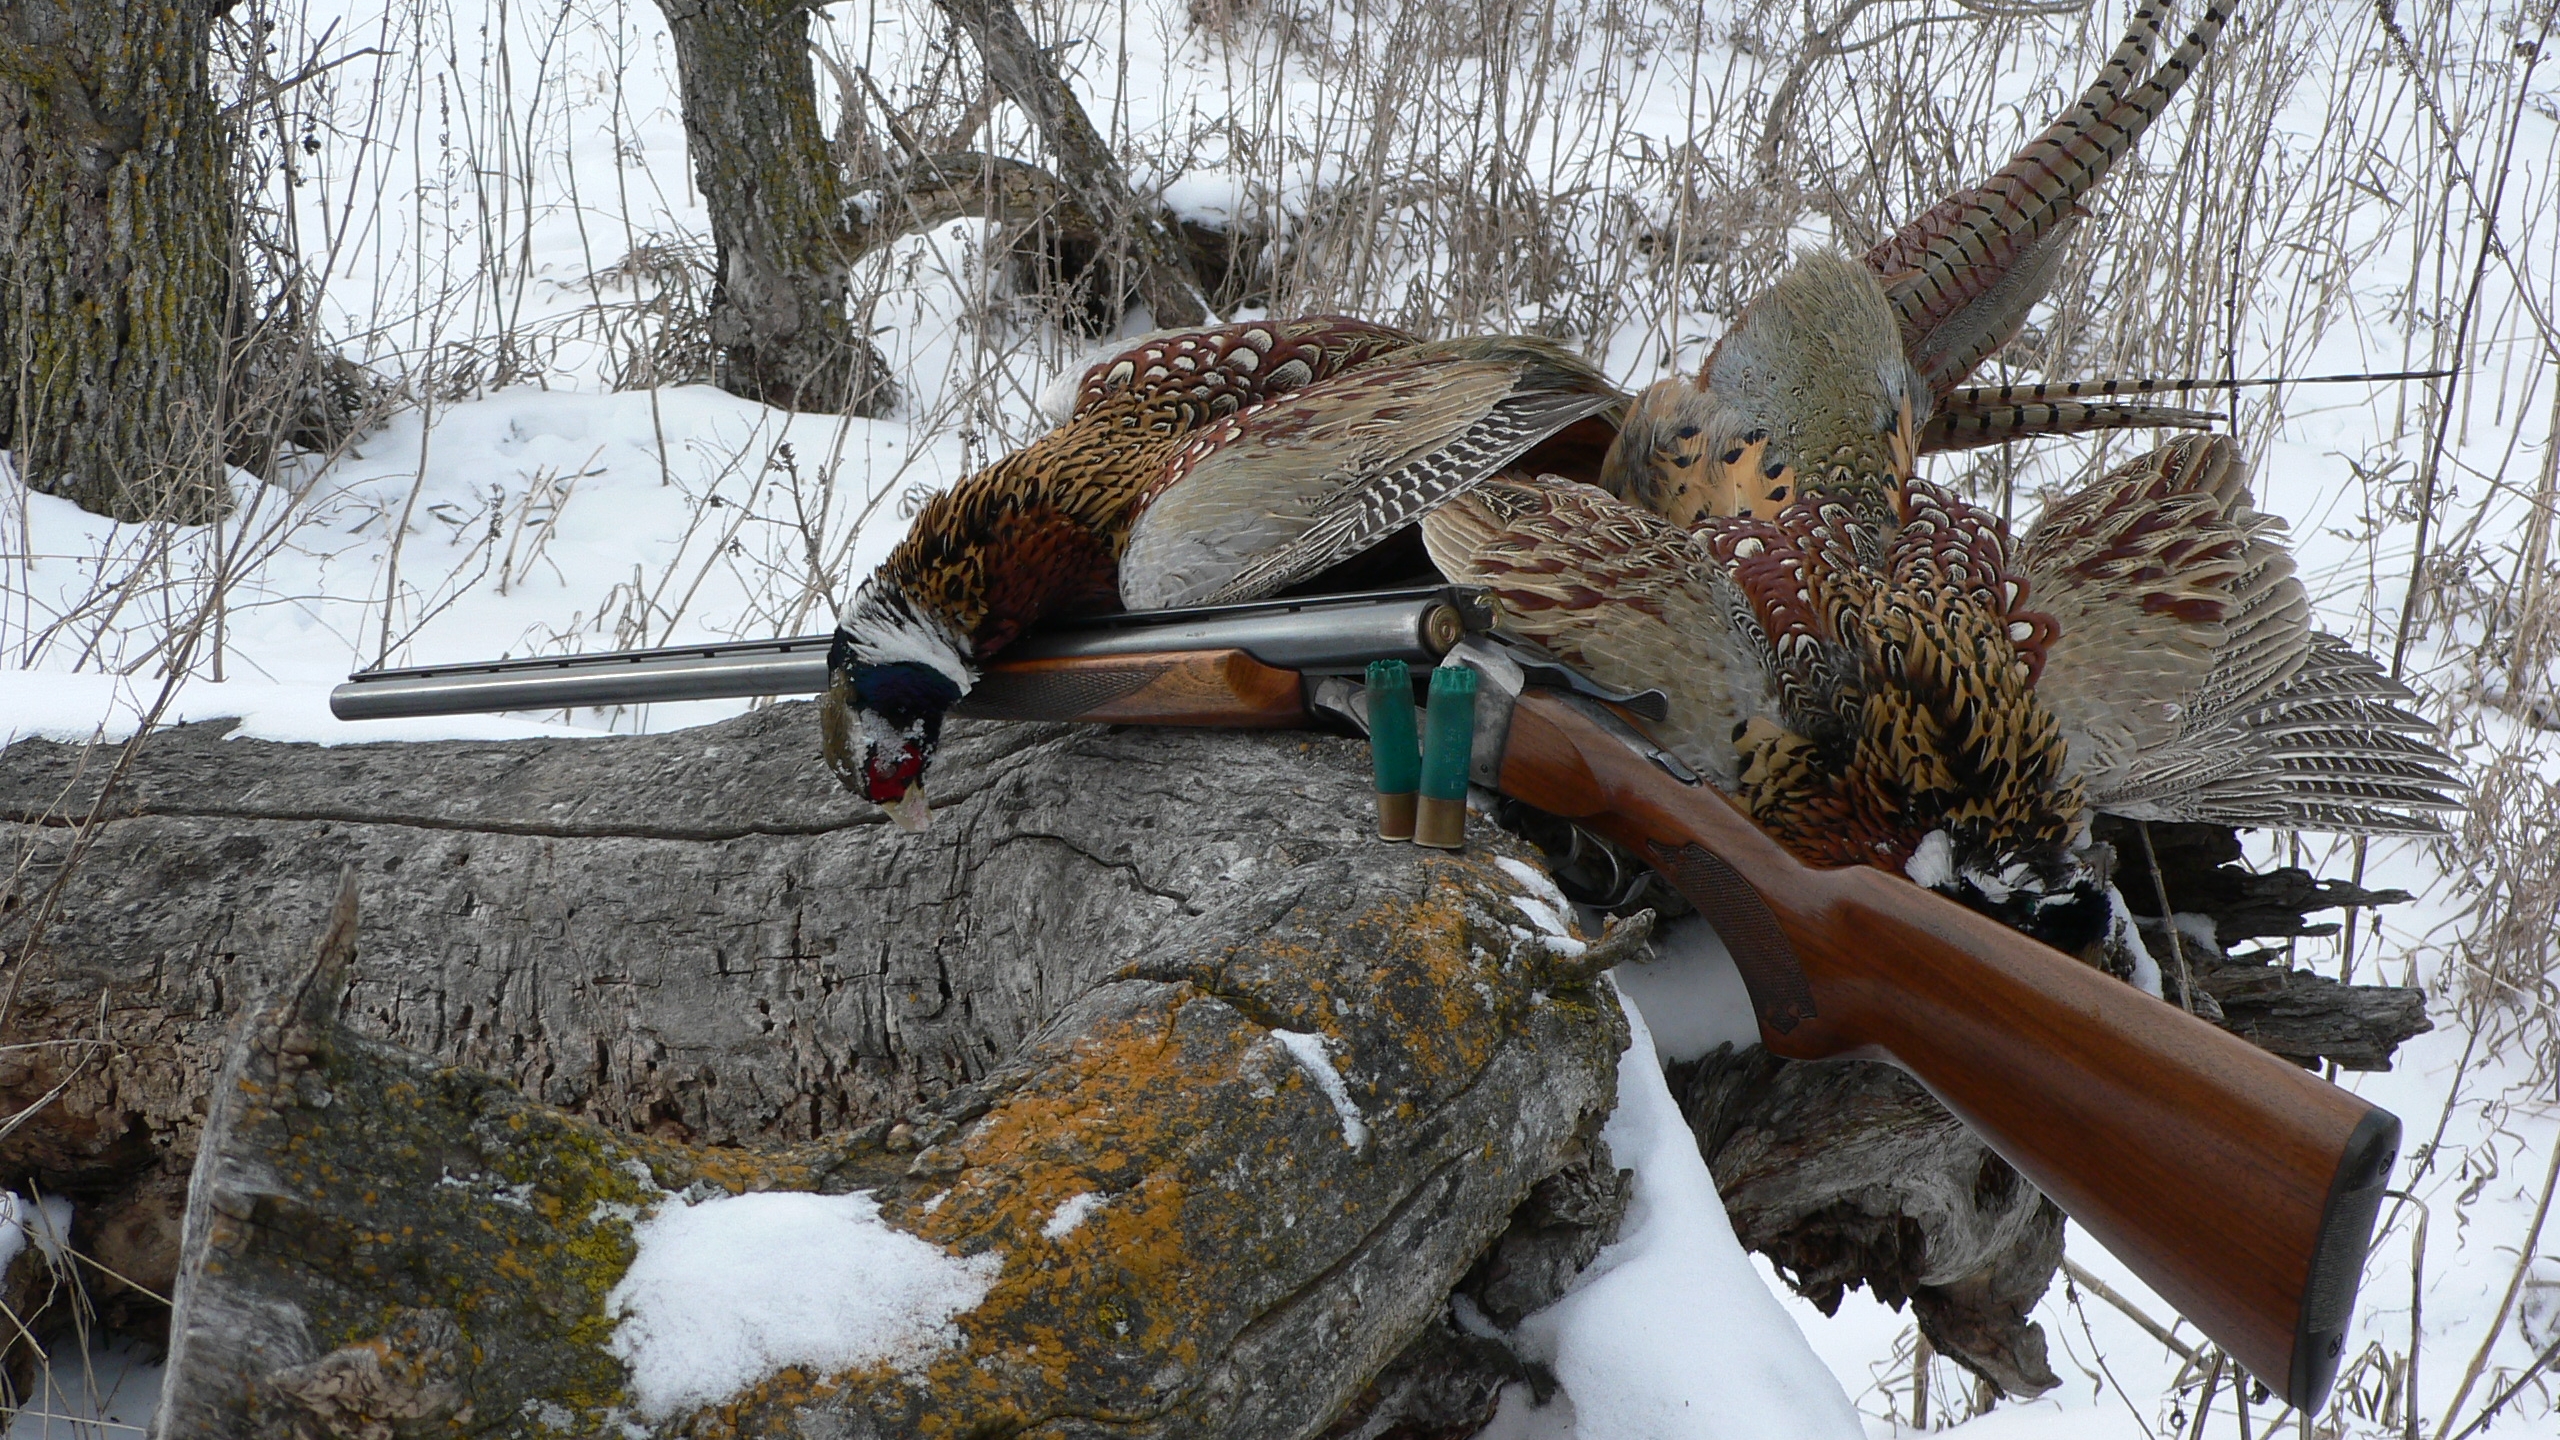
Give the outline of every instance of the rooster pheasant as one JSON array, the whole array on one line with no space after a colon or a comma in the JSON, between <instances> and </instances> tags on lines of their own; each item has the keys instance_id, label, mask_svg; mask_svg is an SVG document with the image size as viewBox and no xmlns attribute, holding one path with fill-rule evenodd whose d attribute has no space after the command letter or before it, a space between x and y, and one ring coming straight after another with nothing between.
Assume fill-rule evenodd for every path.
<instances>
[{"instance_id":1,"label":"rooster pheasant","mask_svg":"<svg viewBox=\"0 0 2560 1440\"><path fill-rule=\"evenodd\" d=\"M2068 240L2084 214L2078 205L2170 102L2219 34L2228 6L2209 6L2186 40L2146 75L2167 7L2138 6L2119 45L2076 103L1983 183L1950 196L1865 253L1862 266L1883 283L1901 354L1877 360L1894 369L1883 379L1889 411L1872 418L1902 448L1892 455L1831 453L1787 429L1792 420L1834 413L1852 397L1807 389L1845 371L1827 361L1822 326L1843 313L1839 302L1799 290L1758 300L1711 353L1696 378L1663 380L1637 396L1599 480L1613 493L1685 523L1702 515L1750 513L1766 518L1792 501L1800 472L1839 466L1908 473L1917 455L2042 435L2145 426L2202 427L2213 415L2179 407L2087 397L2112 382L1959 390L1965 378L2017 333L2030 309L2049 289Z\"/></svg>"},{"instance_id":2,"label":"rooster pheasant","mask_svg":"<svg viewBox=\"0 0 2560 1440\"><path fill-rule=\"evenodd\" d=\"M1761 358L1729 385L1800 467L1763 513L1671 517L1568 480L1507 477L1472 490L1424 519L1425 544L1447 577L1490 589L1501 626L1615 688L1661 688L1671 703L1655 734L1806 861L1893 869L2074 951L2099 938L2111 915L2104 875L2084 854L2089 813L2380 833L2430 831L2460 785L2402 688L2346 644L2312 630L2308 601L2226 438L2185 436L2056 504L2014 542L1995 517L1908 473L1927 383L1910 361L1886 291L1871 269L1837 255L1807 255L1748 311L1728 346Z\"/></svg>"},{"instance_id":3,"label":"rooster pheasant","mask_svg":"<svg viewBox=\"0 0 2560 1440\"><path fill-rule=\"evenodd\" d=\"M947 710L972 688L985 661L1042 619L1121 607L1148 608L1259 598L1313 575L1410 526L1423 510L1509 464L1574 422L1622 407L1624 398L1585 362L1540 339L1502 336L1429 343L1395 329L1343 317L1318 316L1158 335L1089 369L1065 424L927 502L904 539L859 589L837 628L821 715L824 755L840 779L913 829L929 814L923 785Z\"/></svg>"}]
</instances>

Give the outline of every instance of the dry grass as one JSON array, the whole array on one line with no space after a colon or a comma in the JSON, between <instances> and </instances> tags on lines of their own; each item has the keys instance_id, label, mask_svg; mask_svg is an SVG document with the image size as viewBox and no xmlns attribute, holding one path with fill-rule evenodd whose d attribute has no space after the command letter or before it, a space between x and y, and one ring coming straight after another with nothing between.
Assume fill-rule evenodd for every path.
<instances>
[{"instance_id":1,"label":"dry grass","mask_svg":"<svg viewBox=\"0 0 2560 1440\"><path fill-rule=\"evenodd\" d=\"M2407 1118L2439 1139L2465 1086L2517 1072L2546 1094L2559 1072L2559 797L2542 728L2560 728L2560 571L2555 571L2560 166L2518 137L2554 115L2553 0L2351 6L2293 2L2248 7L2182 101L2098 195L2048 303L1990 377L2299 374L2350 336L2369 369L2460 368L2448 384L2226 392L2237 434L2260 454L2285 434L2336 452L2356 481L2298 520L2323 560L2305 574L2332 614L2421 689L2481 766L2473 815L2435 858L2465 899L2445 927L2410 936L2352 924L2336 965L2438 987L2474 1040L2440 1115ZM1064 0L1032 15L1143 182L1214 172L1224 186L1230 298L1271 311L1343 310L1435 332L1529 328L1581 346L1630 385L1696 366L1723 325L1807 242L1862 246L2000 160L2075 94L2120 33L2124 5L1994 0L1818 0L1745 19L1668 1L1199 0L1165 24L1120 2ZM491 42L439 0L393 0L367 32L322 35L279 0L237 10L242 36L275 19L279 51L236 45L229 82L256 105L262 248L291 385L355 384L317 359L316 317L386 396L429 411L508 383L652 389L708 377L710 256L640 165L579 168L600 125L618 158L664 118L632 113L630 78L656 63L656 15L629 0L503 5ZM702 467L692 525L671 557L591 598L545 647L658 644L691 618L707 580L726 573L758 598L730 622L742 634L809 630L846 596L861 528L912 510L922 470L851 477L759 432ZM40 610L23 537L0 565L0 644L11 661L152 676L219 668L239 583L310 521L316 463L280 466L220 528L128 527L82 597ZM852 303L872 317L927 289L958 297L948 313L910 317L904 422L988 460L1032 434L1036 387L1088 344L1069 324L1094 298L1045 290L1014 256L1020 238L961 223L864 259ZM924 0L857 0L822 12L820 74L841 160L866 171L905 138L1037 158L1036 139ZM474 507L396 505L370 653L384 657L464 593L526 583L581 475L553 469ZM2418 1368L2454 1363L2424 1355L2411 1337L2353 1358L2333 1409L2304 1433L2446 1435L2470 1418L2410 1413ZM2028 453L1982 452L1940 470L2015 515L2148 443L2131 436ZM1196 57L1231 100L1158 126L1125 102L1123 78L1169 47ZM1870 1399L1908 1416L1923 1384L1942 1423L1983 1400L1905 1350ZM2512 1160L2492 1143L2471 1152L2420 1145L2404 1180ZM2308 836L2279 843L2316 866L2362 871L2364 850ZM536 241L574 225L582 261L565 281L535 264ZM2403 1267L2423 1206L2393 1209L2376 1264ZM320 296L313 280L361 258L373 292ZM2192 1415L2208 1372L2192 1366L2158 1412ZM2473 1410L2514 1378L2476 1364ZM405 548L412 533L454 538L430 560ZM279 420L270 445L311 434Z\"/></svg>"}]
</instances>

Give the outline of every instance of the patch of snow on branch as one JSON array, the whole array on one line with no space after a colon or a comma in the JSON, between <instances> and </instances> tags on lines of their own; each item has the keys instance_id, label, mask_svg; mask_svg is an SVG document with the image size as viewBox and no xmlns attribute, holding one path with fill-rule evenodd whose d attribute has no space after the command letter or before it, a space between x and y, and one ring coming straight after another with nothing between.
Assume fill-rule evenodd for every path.
<instances>
[{"instance_id":1,"label":"patch of snow on branch","mask_svg":"<svg viewBox=\"0 0 2560 1440\"><path fill-rule=\"evenodd\" d=\"M2111 884L2106 888L2110 906L2111 939L2117 940L2132 959L2134 968L2132 983L2154 998L2165 998L2161 969L2144 942L2136 919L2119 888Z\"/></svg>"},{"instance_id":2,"label":"patch of snow on branch","mask_svg":"<svg viewBox=\"0 0 2560 1440\"><path fill-rule=\"evenodd\" d=\"M1340 1117L1345 1145L1355 1151L1364 1148L1369 1134L1365 1118L1349 1094L1343 1078L1332 1062L1326 1036L1312 1032L1297 1032L1275 1029L1270 1032L1273 1039L1286 1049L1329 1100Z\"/></svg>"},{"instance_id":3,"label":"patch of snow on branch","mask_svg":"<svg viewBox=\"0 0 2560 1440\"><path fill-rule=\"evenodd\" d=\"M660 1420L725 1398L787 1367L800 1366L825 1374L885 1360L914 1365L958 1340L952 1320L980 1303L1002 1267L1000 1255L957 1257L879 1221L877 1204L866 1191L834 1196L777 1192L715 1197L693 1205L674 1197L633 1230L638 1254L606 1304L618 1324L609 1349L630 1367L635 1398L643 1414Z\"/></svg>"},{"instance_id":4,"label":"patch of snow on branch","mask_svg":"<svg viewBox=\"0 0 2560 1440\"><path fill-rule=\"evenodd\" d=\"M1511 857L1496 857L1496 863L1528 889L1530 894L1506 896L1541 931L1550 950L1565 956L1579 955L1587 948L1584 942L1574 936L1565 917L1569 902L1547 873L1538 867Z\"/></svg>"},{"instance_id":5,"label":"patch of snow on branch","mask_svg":"<svg viewBox=\"0 0 2560 1440\"><path fill-rule=\"evenodd\" d=\"M1625 1007L1632 1040L1620 1059L1618 1103L1603 1132L1615 1162L1634 1170L1633 1191L1617 1241L1601 1251L1568 1295L1522 1323L1514 1339L1522 1353L1551 1365L1563 1391L1558 1403L1533 1409L1523 1386L1509 1387L1488 1436L1590 1440L1855 1440L1866 1433L1838 1380L1816 1355L1736 1241L1693 1135L1668 1091L1645 1019L1632 1002Z\"/></svg>"}]
</instances>

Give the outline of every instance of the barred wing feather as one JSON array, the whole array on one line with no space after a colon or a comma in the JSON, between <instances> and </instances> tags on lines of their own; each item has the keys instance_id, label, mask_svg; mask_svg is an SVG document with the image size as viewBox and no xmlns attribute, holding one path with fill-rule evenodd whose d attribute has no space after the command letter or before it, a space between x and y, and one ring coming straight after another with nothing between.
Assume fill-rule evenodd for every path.
<instances>
[{"instance_id":1,"label":"barred wing feather","mask_svg":"<svg viewBox=\"0 0 2560 1440\"><path fill-rule=\"evenodd\" d=\"M1485 481L1424 516L1421 530L1434 562L1451 582L1488 588L1501 632L1533 642L1601 684L1624 690L1661 689L1669 700L1668 718L1650 725L1655 737L1684 762L1730 792L1738 781L1734 733L1748 720L1776 714L1767 643L1742 592L1690 533L1598 489L1552 476L1507 475Z\"/></svg>"},{"instance_id":2,"label":"barred wing feather","mask_svg":"<svg viewBox=\"0 0 2560 1440\"><path fill-rule=\"evenodd\" d=\"M1499 338L1418 347L1245 411L1208 428L1175 459L1132 529L1120 570L1121 599L1133 610L1259 598L1371 548L1577 420L1622 406L1623 398L1586 364L1540 341Z\"/></svg>"},{"instance_id":3,"label":"barred wing feather","mask_svg":"<svg viewBox=\"0 0 2560 1440\"><path fill-rule=\"evenodd\" d=\"M2225 437L2190 435L2132 462L2050 508L2020 543L2020 562L2037 604L2060 624L2036 691L2064 727L2073 766L2096 808L2131 818L2300 827L2354 833L2426 833L2440 828L2433 815L2461 808L2457 764L2432 743L2433 728L2407 707L2416 698L2353 647L2312 629L2309 602L2277 537L2281 523L2255 510L2236 451Z\"/></svg>"}]
</instances>

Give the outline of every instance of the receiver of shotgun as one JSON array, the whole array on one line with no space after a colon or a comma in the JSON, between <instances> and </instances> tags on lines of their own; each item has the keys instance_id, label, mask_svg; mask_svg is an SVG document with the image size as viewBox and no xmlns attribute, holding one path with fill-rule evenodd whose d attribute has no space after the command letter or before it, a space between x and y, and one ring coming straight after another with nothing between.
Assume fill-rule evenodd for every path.
<instances>
[{"instance_id":1,"label":"receiver of shotgun","mask_svg":"<svg viewBox=\"0 0 2560 1440\"><path fill-rule=\"evenodd\" d=\"M1909 881L1866 866L1819 870L1798 860L1625 718L1660 718L1658 694L1610 694L1539 654L1486 635L1487 613L1474 591L1435 589L1114 616L1029 637L1003 653L956 713L998 718L1270 727L1303 723L1314 700L1357 718L1349 676L1377 657L1466 664L1480 672L1474 780L1603 835L1644 857L1713 923L1738 963L1768 1048L1789 1058L1874 1057L1903 1068L2253 1375L2306 1413L2323 1401L2339 1366L2362 1263L2401 1130L2397 1118L2257 1047ZM331 705L342 719L818 691L825 687L826 637L752 644L367 673L338 688Z\"/></svg>"}]
</instances>

